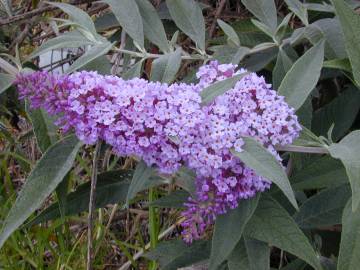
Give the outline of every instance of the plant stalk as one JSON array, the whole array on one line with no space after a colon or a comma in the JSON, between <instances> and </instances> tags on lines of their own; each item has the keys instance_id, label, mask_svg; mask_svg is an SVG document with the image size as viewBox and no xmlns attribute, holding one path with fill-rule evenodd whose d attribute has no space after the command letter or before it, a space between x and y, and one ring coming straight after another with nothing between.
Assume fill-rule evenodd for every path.
<instances>
[{"instance_id":1,"label":"plant stalk","mask_svg":"<svg viewBox=\"0 0 360 270\"><path fill-rule=\"evenodd\" d=\"M96 144L93 156L92 168L91 179L91 186L89 204L88 225L88 233L87 254L87 265L86 269L88 270L92 270L93 269L92 264L94 258L93 249L93 223L95 206L97 177L97 161L99 154L101 146L101 141L100 141Z\"/></svg>"},{"instance_id":2,"label":"plant stalk","mask_svg":"<svg viewBox=\"0 0 360 270\"><path fill-rule=\"evenodd\" d=\"M157 213L156 208L153 206L149 206L149 224L150 244L150 248L153 249L156 247L158 240L158 230ZM150 188L149 191L149 203L153 202L156 198L156 191L154 188ZM155 270L157 269L157 265L156 261L151 261L149 264L149 270Z\"/></svg>"}]
</instances>

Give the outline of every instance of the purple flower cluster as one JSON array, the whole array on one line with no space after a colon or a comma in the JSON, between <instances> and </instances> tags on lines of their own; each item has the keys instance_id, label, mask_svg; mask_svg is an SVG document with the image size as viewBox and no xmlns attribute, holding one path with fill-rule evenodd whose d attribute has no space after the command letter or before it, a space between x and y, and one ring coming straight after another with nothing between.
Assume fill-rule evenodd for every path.
<instances>
[{"instance_id":1,"label":"purple flower cluster","mask_svg":"<svg viewBox=\"0 0 360 270\"><path fill-rule=\"evenodd\" d=\"M259 141L281 161L273 146L290 144L299 135L300 127L293 109L288 106L282 97L277 95L263 79L254 73L247 75L231 89L217 98L209 106L201 106L201 90L217 81L229 78L245 70L235 71L236 66L231 64L221 65L214 61L200 68L197 75L200 80L198 84L187 84L177 83L169 85L140 79L124 80L115 76L105 76L92 72L77 72L71 75L56 76L45 72L37 72L18 76L17 83L22 98L28 97L33 108L43 107L51 114L59 115L58 125L65 130L74 129L79 139L90 145L100 139L111 145L117 154L123 156L135 155L141 158L150 166L155 165L161 173L170 174L176 172L183 164L196 172L197 198L190 198L183 213L186 219L183 223L183 238L187 242L200 238L208 226L214 222L216 215L225 213L227 209L237 207L239 200L252 197L258 192L269 188L271 182L258 176L239 159L231 154L230 149L242 152L243 136L251 136Z\"/></svg>"}]
</instances>

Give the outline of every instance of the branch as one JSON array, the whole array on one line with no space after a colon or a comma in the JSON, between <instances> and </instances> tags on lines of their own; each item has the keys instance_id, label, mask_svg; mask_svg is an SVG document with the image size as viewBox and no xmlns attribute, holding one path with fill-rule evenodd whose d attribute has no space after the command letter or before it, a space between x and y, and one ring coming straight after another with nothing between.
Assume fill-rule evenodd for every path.
<instances>
[{"instance_id":1,"label":"branch","mask_svg":"<svg viewBox=\"0 0 360 270\"><path fill-rule=\"evenodd\" d=\"M88 231L87 262L87 270L92 270L92 262L94 258L93 249L93 238L92 233L93 225L93 221L95 206L97 177L97 163L100 150L101 146L101 141L99 141L96 145L95 147L92 166L91 182L91 186L89 204L88 225Z\"/></svg>"}]
</instances>

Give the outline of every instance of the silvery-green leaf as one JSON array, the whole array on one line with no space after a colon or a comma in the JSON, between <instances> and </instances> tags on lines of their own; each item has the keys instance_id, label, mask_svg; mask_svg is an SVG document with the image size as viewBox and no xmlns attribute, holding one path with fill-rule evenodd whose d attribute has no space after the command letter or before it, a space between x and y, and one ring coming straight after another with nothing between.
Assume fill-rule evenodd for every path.
<instances>
[{"instance_id":1,"label":"silvery-green leaf","mask_svg":"<svg viewBox=\"0 0 360 270\"><path fill-rule=\"evenodd\" d=\"M347 59L336 59L324 61L323 66L325 68L338 69L351 73L352 71L351 65L349 59L345 58Z\"/></svg>"},{"instance_id":2,"label":"silvery-green leaf","mask_svg":"<svg viewBox=\"0 0 360 270\"><path fill-rule=\"evenodd\" d=\"M292 65L291 69L287 73L282 81L278 91L279 95L285 96L287 103L296 110L299 109L316 85L320 77L321 69L323 65L324 53L324 41L321 41L310 49Z\"/></svg>"},{"instance_id":3,"label":"silvery-green leaf","mask_svg":"<svg viewBox=\"0 0 360 270\"><path fill-rule=\"evenodd\" d=\"M40 149L43 153L53 144L58 140L57 132L57 128L54 123L53 120L45 110L41 109L30 109L27 101L26 103L26 110L30 118L37 142Z\"/></svg>"},{"instance_id":4,"label":"silvery-green leaf","mask_svg":"<svg viewBox=\"0 0 360 270\"><path fill-rule=\"evenodd\" d=\"M277 59L275 66L273 70L273 76L272 74L273 82L272 80L273 89L278 89L282 81L288 70L290 70L291 66L292 66L293 62L283 49L280 49L278 54Z\"/></svg>"},{"instance_id":5,"label":"silvery-green leaf","mask_svg":"<svg viewBox=\"0 0 360 270\"><path fill-rule=\"evenodd\" d=\"M143 63L143 59L136 63L131 67L126 72L122 74L122 78L127 80L130 79L137 77L140 77Z\"/></svg>"},{"instance_id":6,"label":"silvery-green leaf","mask_svg":"<svg viewBox=\"0 0 360 270\"><path fill-rule=\"evenodd\" d=\"M321 135L325 137L332 124L334 126L332 134L332 139L337 142L341 137L345 135L350 128L354 122L359 111L360 107L360 93L359 89L352 85L345 89L341 94L330 102L313 113L313 121L312 119L313 132L317 135Z\"/></svg>"},{"instance_id":7,"label":"silvery-green leaf","mask_svg":"<svg viewBox=\"0 0 360 270\"><path fill-rule=\"evenodd\" d=\"M71 21L72 21L78 24L89 31L94 36L97 32L95 28L95 26L90 16L84 11L76 6L64 3L54 2L48 2L48 4L55 6L59 8L69 15Z\"/></svg>"},{"instance_id":8,"label":"silvery-green leaf","mask_svg":"<svg viewBox=\"0 0 360 270\"><path fill-rule=\"evenodd\" d=\"M136 1L132 0L104 0L102 1L109 5L111 9L118 21L121 26L130 37L139 44L142 49L144 46L144 34L142 18Z\"/></svg>"},{"instance_id":9,"label":"silvery-green leaf","mask_svg":"<svg viewBox=\"0 0 360 270\"><path fill-rule=\"evenodd\" d=\"M345 205L351 196L351 191L350 187L347 183L346 185L332 187L324 190L306 200L301 206L299 210L293 217L294 219L301 228L308 229L315 229L321 227L325 227L334 225L341 224L341 216Z\"/></svg>"},{"instance_id":10,"label":"silvery-green leaf","mask_svg":"<svg viewBox=\"0 0 360 270\"><path fill-rule=\"evenodd\" d=\"M153 43L159 47L161 51L165 52L169 52L169 44L164 27L159 17L157 12L152 4L147 0L136 0L142 19L143 23L143 28L145 36Z\"/></svg>"},{"instance_id":11,"label":"silvery-green leaf","mask_svg":"<svg viewBox=\"0 0 360 270\"><path fill-rule=\"evenodd\" d=\"M261 22L254 19L251 20L253 24L263 32L270 37L273 37L274 35L274 34L270 28L265 24Z\"/></svg>"},{"instance_id":12,"label":"silvery-green leaf","mask_svg":"<svg viewBox=\"0 0 360 270\"><path fill-rule=\"evenodd\" d=\"M298 16L305 26L309 24L308 21L308 16L306 6L298 0L285 0L286 3L291 11L293 12Z\"/></svg>"},{"instance_id":13,"label":"silvery-green leaf","mask_svg":"<svg viewBox=\"0 0 360 270\"><path fill-rule=\"evenodd\" d=\"M203 51L205 50L205 24L201 9L198 3L193 0L166 0L166 3L172 18L177 26L196 43L199 49Z\"/></svg>"},{"instance_id":14,"label":"silvery-green leaf","mask_svg":"<svg viewBox=\"0 0 360 270\"><path fill-rule=\"evenodd\" d=\"M15 79L15 76L9 74L1 73L0 74L0 94L2 93L11 86Z\"/></svg>"},{"instance_id":15,"label":"silvery-green leaf","mask_svg":"<svg viewBox=\"0 0 360 270\"><path fill-rule=\"evenodd\" d=\"M87 51L72 64L66 71L66 73L70 73L80 68L94 60L99 57L104 55L108 53L111 48L112 48L113 44L109 42L99 44L92 47Z\"/></svg>"},{"instance_id":16,"label":"silvery-green leaf","mask_svg":"<svg viewBox=\"0 0 360 270\"><path fill-rule=\"evenodd\" d=\"M287 176L283 168L272 154L258 142L254 139L249 137L243 137L244 145L241 152L237 152L232 149L231 152L243 162L247 166L255 171L258 175L263 177L269 180L274 183L279 187L289 200L293 206L297 209L298 207L294 194Z\"/></svg>"},{"instance_id":17,"label":"silvery-green leaf","mask_svg":"<svg viewBox=\"0 0 360 270\"><path fill-rule=\"evenodd\" d=\"M75 48L87 45L89 45L93 44L93 41L91 41L82 35L80 32L76 31L71 31L73 32L67 32L57 37L50 39L44 43L33 52L29 57L29 59L36 57L50 51L63 48Z\"/></svg>"},{"instance_id":18,"label":"silvery-green leaf","mask_svg":"<svg viewBox=\"0 0 360 270\"><path fill-rule=\"evenodd\" d=\"M345 137L338 143L331 144L329 147L329 151L332 157L339 159L343 162L351 185L353 197L352 202L352 207L355 212L358 208L360 201L360 139L360 130L352 132Z\"/></svg>"},{"instance_id":19,"label":"silvery-green leaf","mask_svg":"<svg viewBox=\"0 0 360 270\"><path fill-rule=\"evenodd\" d=\"M299 228L293 219L283 207L271 197L263 194L260 199L258 206L252 217L247 224L243 235L262 241L292 254L305 261L317 270L322 270L319 260L313 248L304 234Z\"/></svg>"},{"instance_id":20,"label":"silvery-green leaf","mask_svg":"<svg viewBox=\"0 0 360 270\"><path fill-rule=\"evenodd\" d=\"M221 81L219 81L203 89L200 95L202 99L202 105L205 105L211 103L217 96L221 95L227 91L235 86L238 81L239 81L249 73L242 73Z\"/></svg>"},{"instance_id":21,"label":"silvery-green leaf","mask_svg":"<svg viewBox=\"0 0 360 270\"><path fill-rule=\"evenodd\" d=\"M360 209L359 207L356 211L352 211L352 204L350 199L347 204L344 210L342 218L342 228L340 248L337 267L338 270L358 270L360 263Z\"/></svg>"},{"instance_id":22,"label":"silvery-green leaf","mask_svg":"<svg viewBox=\"0 0 360 270\"><path fill-rule=\"evenodd\" d=\"M3 224L0 234L0 249L8 237L32 214L55 189L71 168L75 159L77 153L82 144L73 134L59 141L48 149L37 163L37 164L28 177L17 198Z\"/></svg>"},{"instance_id":23,"label":"silvery-green leaf","mask_svg":"<svg viewBox=\"0 0 360 270\"><path fill-rule=\"evenodd\" d=\"M151 72L150 80L153 81L157 81L165 83L169 83L173 82L180 67L181 63L181 47L174 52L165 54L153 61Z\"/></svg>"},{"instance_id":24,"label":"silvery-green leaf","mask_svg":"<svg viewBox=\"0 0 360 270\"><path fill-rule=\"evenodd\" d=\"M248 220L250 219L256 208L259 200L260 195L256 197L248 200L242 200L237 208L230 210L224 215L219 215L216 220L214 232L212 239L212 246L210 260L210 270L216 269L230 254L242 237L242 233Z\"/></svg>"},{"instance_id":25,"label":"silvery-green leaf","mask_svg":"<svg viewBox=\"0 0 360 270\"><path fill-rule=\"evenodd\" d=\"M360 25L360 16L349 6L342 0L332 0L333 3L336 10L336 13L339 18L345 38L345 44L347 53L351 63L355 81L360 85L360 37L359 33Z\"/></svg>"},{"instance_id":26,"label":"silvery-green leaf","mask_svg":"<svg viewBox=\"0 0 360 270\"><path fill-rule=\"evenodd\" d=\"M231 41L234 45L239 46L240 46L240 41L238 36L234 29L228 24L223 21L219 19L218 18L217 23L218 23L220 27L224 32L227 36L229 41Z\"/></svg>"},{"instance_id":27,"label":"silvery-green leaf","mask_svg":"<svg viewBox=\"0 0 360 270\"><path fill-rule=\"evenodd\" d=\"M274 35L277 27L277 13L275 4L274 0L243 0L241 1L249 11L253 14L264 24L270 29L272 34Z\"/></svg>"}]
</instances>

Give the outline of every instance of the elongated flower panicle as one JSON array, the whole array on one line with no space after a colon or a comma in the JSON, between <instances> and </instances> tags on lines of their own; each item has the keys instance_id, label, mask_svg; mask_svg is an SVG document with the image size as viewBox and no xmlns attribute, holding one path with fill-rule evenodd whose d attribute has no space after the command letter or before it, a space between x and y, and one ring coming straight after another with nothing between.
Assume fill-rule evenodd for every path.
<instances>
[{"instance_id":1,"label":"elongated flower panicle","mask_svg":"<svg viewBox=\"0 0 360 270\"><path fill-rule=\"evenodd\" d=\"M183 213L186 219L183 223L183 239L189 243L196 239L201 238L205 231L214 221L217 215L225 213L229 208L235 208L240 200L250 198L256 194L269 188L270 182L256 174L242 163L240 159L231 154L230 149L241 152L244 143L242 136L251 136L260 142L281 162L273 146L289 144L297 137L301 129L293 110L262 78L253 73L245 76L231 89L217 98L207 106L201 106L200 92L206 87L214 83L244 72L246 70L236 70L236 66L231 64L220 65L215 61L198 69L199 84L174 83L170 85L141 79L124 80L115 76L104 76L94 72L77 72L70 75L55 75L45 72L19 75L16 82L22 98L28 97L33 108L45 108L48 112L59 116L57 123L65 132L73 128L79 139L88 144L93 144L98 140L103 140L110 145L119 156L135 155L142 159L150 166L156 166L161 173L171 174L177 171L180 166L186 166L196 172L197 198L190 198Z\"/></svg>"}]
</instances>

